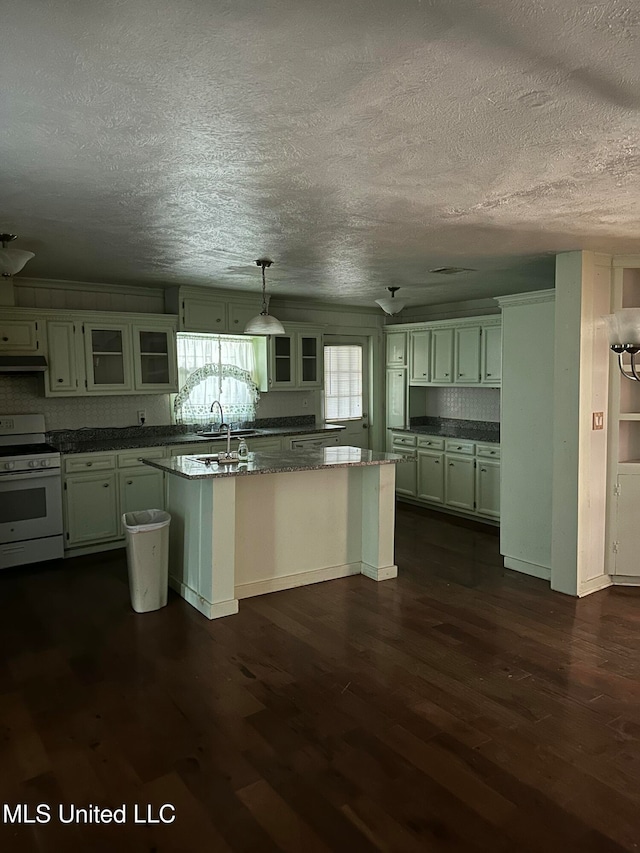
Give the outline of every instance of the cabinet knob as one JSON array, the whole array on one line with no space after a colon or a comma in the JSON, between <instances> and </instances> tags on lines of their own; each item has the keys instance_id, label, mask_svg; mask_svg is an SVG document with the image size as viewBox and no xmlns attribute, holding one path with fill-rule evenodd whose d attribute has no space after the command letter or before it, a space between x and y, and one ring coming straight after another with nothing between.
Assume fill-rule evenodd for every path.
<instances>
[{"instance_id":1,"label":"cabinet knob","mask_svg":"<svg viewBox=\"0 0 640 853\"><path fill-rule=\"evenodd\" d=\"M435 459L434 462L434 464L439 464L440 462L440 460L439 459Z\"/></svg>"},{"instance_id":2,"label":"cabinet knob","mask_svg":"<svg viewBox=\"0 0 640 853\"><path fill-rule=\"evenodd\" d=\"M63 378L58 378L57 382L58 381L60 383L62 383L64 381Z\"/></svg>"},{"instance_id":3,"label":"cabinet knob","mask_svg":"<svg viewBox=\"0 0 640 853\"><path fill-rule=\"evenodd\" d=\"M89 461L87 463L86 461L86 466L89 467L91 467L93 464L93 462Z\"/></svg>"},{"instance_id":4,"label":"cabinet knob","mask_svg":"<svg viewBox=\"0 0 640 853\"><path fill-rule=\"evenodd\" d=\"M234 325L235 324L237 325L239 322L238 318L237 320L236 318L234 321Z\"/></svg>"},{"instance_id":5,"label":"cabinet knob","mask_svg":"<svg viewBox=\"0 0 640 853\"><path fill-rule=\"evenodd\" d=\"M221 318L217 318L216 321L218 323L222 322L221 321Z\"/></svg>"},{"instance_id":6,"label":"cabinet knob","mask_svg":"<svg viewBox=\"0 0 640 853\"><path fill-rule=\"evenodd\" d=\"M127 485L132 485L133 483L133 481L129 480L128 482L127 480Z\"/></svg>"},{"instance_id":7,"label":"cabinet knob","mask_svg":"<svg viewBox=\"0 0 640 853\"><path fill-rule=\"evenodd\" d=\"M104 483L103 486L104 488L108 488L109 487L109 483Z\"/></svg>"},{"instance_id":8,"label":"cabinet knob","mask_svg":"<svg viewBox=\"0 0 640 853\"><path fill-rule=\"evenodd\" d=\"M2 341L4 342L8 342L9 338L5 336L3 336Z\"/></svg>"},{"instance_id":9,"label":"cabinet knob","mask_svg":"<svg viewBox=\"0 0 640 853\"><path fill-rule=\"evenodd\" d=\"M481 470L480 468L481 472L485 472L488 470L485 468L481 468Z\"/></svg>"},{"instance_id":10,"label":"cabinet knob","mask_svg":"<svg viewBox=\"0 0 640 853\"><path fill-rule=\"evenodd\" d=\"M445 373L444 376L447 377L449 376L449 373Z\"/></svg>"},{"instance_id":11,"label":"cabinet knob","mask_svg":"<svg viewBox=\"0 0 640 853\"><path fill-rule=\"evenodd\" d=\"M488 376L492 376L492 373L488 372L487 373L486 375Z\"/></svg>"},{"instance_id":12,"label":"cabinet knob","mask_svg":"<svg viewBox=\"0 0 640 853\"><path fill-rule=\"evenodd\" d=\"M454 463L453 462L449 462L449 466L452 467L454 467Z\"/></svg>"}]
</instances>

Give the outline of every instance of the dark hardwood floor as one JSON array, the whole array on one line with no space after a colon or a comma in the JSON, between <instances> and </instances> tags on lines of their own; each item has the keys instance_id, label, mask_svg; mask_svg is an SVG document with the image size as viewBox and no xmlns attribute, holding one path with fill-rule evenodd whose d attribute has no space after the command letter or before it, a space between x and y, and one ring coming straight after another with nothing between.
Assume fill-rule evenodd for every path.
<instances>
[{"instance_id":1,"label":"dark hardwood floor","mask_svg":"<svg viewBox=\"0 0 640 853\"><path fill-rule=\"evenodd\" d=\"M609 851L638 849L640 834L640 590L608 590L579 601L550 592L547 583L502 569L496 532L402 505L397 516L398 579L378 584L360 576L242 601L239 615L209 622L174 594L161 612L137 615L129 607L124 551L1 573L0 582L0 804L50 804L53 818L49 824L0 825L0 851L304 851L493 851ZM129 809L125 825L60 824L57 811L59 803ZM167 826L133 824L134 804L175 805L176 821Z\"/></svg>"}]
</instances>

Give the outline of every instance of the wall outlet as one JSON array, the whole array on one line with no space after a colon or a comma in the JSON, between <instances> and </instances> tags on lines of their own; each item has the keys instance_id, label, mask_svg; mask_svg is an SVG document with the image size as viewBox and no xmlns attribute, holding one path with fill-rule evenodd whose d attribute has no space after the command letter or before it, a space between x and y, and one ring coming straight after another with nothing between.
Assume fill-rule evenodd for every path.
<instances>
[{"instance_id":1,"label":"wall outlet","mask_svg":"<svg viewBox=\"0 0 640 853\"><path fill-rule=\"evenodd\" d=\"M604 412L592 412L592 430L604 430Z\"/></svg>"},{"instance_id":2,"label":"wall outlet","mask_svg":"<svg viewBox=\"0 0 640 853\"><path fill-rule=\"evenodd\" d=\"M138 421L138 425L144 425L146 421L146 411L144 410L138 410L137 415Z\"/></svg>"}]
</instances>

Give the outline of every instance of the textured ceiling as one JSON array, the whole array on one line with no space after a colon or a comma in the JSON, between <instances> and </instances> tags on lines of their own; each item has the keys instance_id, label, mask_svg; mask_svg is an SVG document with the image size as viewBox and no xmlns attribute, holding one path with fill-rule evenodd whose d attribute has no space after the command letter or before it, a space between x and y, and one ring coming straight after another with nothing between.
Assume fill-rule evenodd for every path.
<instances>
[{"instance_id":1,"label":"textured ceiling","mask_svg":"<svg viewBox=\"0 0 640 853\"><path fill-rule=\"evenodd\" d=\"M267 279L272 293L366 305L395 283L412 305L485 297L550 285L555 251L582 249L639 252L640 6L628 2L555 0L145 0L9 0L4 5L0 84L0 226L21 235L16 247L37 252L22 276L138 284L186 283L258 291L260 272L251 262L262 254L275 259ZM429 274L429 270L446 264L477 269L456 277Z\"/></svg>"}]
</instances>

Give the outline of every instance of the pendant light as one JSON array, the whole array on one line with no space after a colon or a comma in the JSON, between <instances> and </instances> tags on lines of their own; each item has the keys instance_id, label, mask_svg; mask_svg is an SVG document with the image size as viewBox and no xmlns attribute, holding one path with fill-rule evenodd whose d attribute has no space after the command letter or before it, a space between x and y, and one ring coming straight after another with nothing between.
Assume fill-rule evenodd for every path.
<instances>
[{"instance_id":1,"label":"pendant light","mask_svg":"<svg viewBox=\"0 0 640 853\"><path fill-rule=\"evenodd\" d=\"M255 335L281 335L285 334L285 330L281 322L269 314L266 293L265 268L272 266L272 260L265 258L255 260L256 265L261 267L262 271L262 310L260 314L249 320L244 329L244 334Z\"/></svg>"},{"instance_id":2,"label":"pendant light","mask_svg":"<svg viewBox=\"0 0 640 853\"><path fill-rule=\"evenodd\" d=\"M394 287L389 287L386 289L390 292L391 296L375 300L375 301L387 315L394 315L400 312L405 306L407 303L399 299L395 299L395 294L400 288L396 286Z\"/></svg>"},{"instance_id":3,"label":"pendant light","mask_svg":"<svg viewBox=\"0 0 640 853\"><path fill-rule=\"evenodd\" d=\"M1 233L0 240L2 247L0 250L0 274L4 277L10 277L19 272L29 260L35 257L34 253L28 251L16 249L10 249L6 246L15 239L17 235L5 233Z\"/></svg>"}]
</instances>

